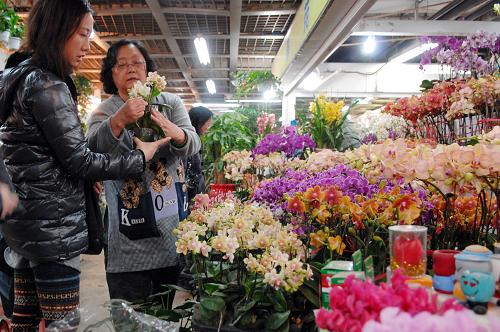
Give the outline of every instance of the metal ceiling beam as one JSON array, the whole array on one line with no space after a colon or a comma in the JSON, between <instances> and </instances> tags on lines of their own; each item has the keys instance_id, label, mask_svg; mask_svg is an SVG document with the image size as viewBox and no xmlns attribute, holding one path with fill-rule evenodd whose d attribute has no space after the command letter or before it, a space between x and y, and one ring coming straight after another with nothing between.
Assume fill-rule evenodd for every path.
<instances>
[{"instance_id":1,"label":"metal ceiling beam","mask_svg":"<svg viewBox=\"0 0 500 332\"><path fill-rule=\"evenodd\" d=\"M322 63L345 42L350 35L351 31L359 21L368 11L377 0L334 0L325 12L310 35L300 51L281 78L283 83L283 91L285 96L295 89L316 67Z\"/></svg>"},{"instance_id":2,"label":"metal ceiling beam","mask_svg":"<svg viewBox=\"0 0 500 332\"><path fill-rule=\"evenodd\" d=\"M239 42L240 36L241 24L242 4L242 0L234 0L230 2L230 72L236 72L238 63Z\"/></svg>"},{"instance_id":3,"label":"metal ceiling beam","mask_svg":"<svg viewBox=\"0 0 500 332\"><path fill-rule=\"evenodd\" d=\"M109 48L109 44L105 41L103 40L98 36L96 34L92 40L92 42L93 42L106 52L107 52Z\"/></svg>"},{"instance_id":4,"label":"metal ceiling beam","mask_svg":"<svg viewBox=\"0 0 500 332\"><path fill-rule=\"evenodd\" d=\"M154 59L163 58L171 58L176 57L171 53L149 53L150 57ZM97 59L101 59L105 57L105 55L103 54L94 54L92 55L88 55L84 58L86 59L90 59L92 60Z\"/></svg>"},{"instance_id":5,"label":"metal ceiling beam","mask_svg":"<svg viewBox=\"0 0 500 332\"><path fill-rule=\"evenodd\" d=\"M164 39L163 35L128 35L106 36L102 36L101 40L105 41L112 42L118 41L122 39L137 40L162 40ZM273 39L277 40L284 39L285 35L267 34L250 34L240 33L240 39ZM230 39L232 35L228 34L200 34L206 39ZM191 35L187 36L175 36L174 39L193 39L197 37L197 35Z\"/></svg>"},{"instance_id":6,"label":"metal ceiling beam","mask_svg":"<svg viewBox=\"0 0 500 332\"><path fill-rule=\"evenodd\" d=\"M177 64L181 70L188 84L191 88L197 99L201 100L193 80L192 80L188 71L188 66L183 56L179 46L177 42L174 37L173 37L165 17L161 10L162 9L160 5L159 0L146 0L147 4L151 10L154 17L159 27L162 32L169 47L175 57Z\"/></svg>"},{"instance_id":7,"label":"metal ceiling beam","mask_svg":"<svg viewBox=\"0 0 500 332\"><path fill-rule=\"evenodd\" d=\"M177 7L161 7L160 12L164 14L174 14L195 15L218 16L230 17L230 10L210 8ZM148 14L152 13L150 9L145 7L122 7L106 8L95 8L94 11L97 16L110 16L125 15ZM288 9L255 9L242 11L241 16L255 16L292 15L296 13L296 9L292 8Z\"/></svg>"},{"instance_id":8,"label":"metal ceiling beam","mask_svg":"<svg viewBox=\"0 0 500 332\"><path fill-rule=\"evenodd\" d=\"M496 0L491 0L483 4L483 6L477 9L477 10L465 17L465 20L476 20L483 16L488 14L492 14L492 9L493 5L498 1Z\"/></svg>"},{"instance_id":9,"label":"metal ceiling beam","mask_svg":"<svg viewBox=\"0 0 500 332\"><path fill-rule=\"evenodd\" d=\"M243 58L264 59L274 59L276 55L260 54L239 54L237 58ZM155 59L168 58L174 58L177 56L172 53L150 53L151 58ZM85 59L95 60L96 59L100 59L104 58L104 54L95 54L91 55L86 55ZM210 54L211 58L230 58L230 54ZM197 57L197 54L191 53L186 54L182 54L182 57L189 58L193 57ZM207 69L211 69L209 66Z\"/></svg>"},{"instance_id":10,"label":"metal ceiling beam","mask_svg":"<svg viewBox=\"0 0 500 332\"><path fill-rule=\"evenodd\" d=\"M296 13L296 9L279 9L265 10L261 10L255 9L257 10L248 10L242 11L241 15L244 16L264 16L271 15L269 16L278 15L293 15Z\"/></svg>"},{"instance_id":11,"label":"metal ceiling beam","mask_svg":"<svg viewBox=\"0 0 500 332\"><path fill-rule=\"evenodd\" d=\"M443 8L430 18L432 21L437 19L442 20L454 20L460 17L465 13L475 7L480 7L489 0L476 0L472 1L468 0L455 0Z\"/></svg>"},{"instance_id":12,"label":"metal ceiling beam","mask_svg":"<svg viewBox=\"0 0 500 332\"><path fill-rule=\"evenodd\" d=\"M480 30L492 32L500 33L500 23L496 22L464 21L437 20L435 21L421 20L417 21L401 20L363 20L354 31L351 35L371 35L394 36L425 36L429 35L436 36L440 35L447 36L461 36L475 33Z\"/></svg>"}]
</instances>

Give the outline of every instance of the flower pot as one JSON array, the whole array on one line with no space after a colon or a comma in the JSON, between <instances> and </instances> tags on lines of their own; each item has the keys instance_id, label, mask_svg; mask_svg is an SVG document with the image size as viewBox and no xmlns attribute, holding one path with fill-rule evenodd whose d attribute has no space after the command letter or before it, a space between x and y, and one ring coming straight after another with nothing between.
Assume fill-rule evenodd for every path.
<instances>
[{"instance_id":1,"label":"flower pot","mask_svg":"<svg viewBox=\"0 0 500 332\"><path fill-rule=\"evenodd\" d=\"M9 42L10 32L9 30L5 30L7 31L0 32L0 42L7 43Z\"/></svg>"},{"instance_id":2,"label":"flower pot","mask_svg":"<svg viewBox=\"0 0 500 332\"><path fill-rule=\"evenodd\" d=\"M433 254L433 271L435 275L442 276L452 276L455 272L455 260L454 256L459 253L459 251L453 250L436 250Z\"/></svg>"},{"instance_id":3,"label":"flower pot","mask_svg":"<svg viewBox=\"0 0 500 332\"><path fill-rule=\"evenodd\" d=\"M234 192L235 190L235 184L211 184L210 187L211 188L210 191L209 195L210 197L214 197L219 195L223 195L229 192Z\"/></svg>"},{"instance_id":4,"label":"flower pot","mask_svg":"<svg viewBox=\"0 0 500 332\"><path fill-rule=\"evenodd\" d=\"M10 37L8 41L8 48L14 50L18 50L20 47L21 43L21 39L17 37Z\"/></svg>"},{"instance_id":5,"label":"flower pot","mask_svg":"<svg viewBox=\"0 0 500 332\"><path fill-rule=\"evenodd\" d=\"M154 129L150 128L144 128L134 127L132 130L134 134L134 136L145 142L154 142L155 140L155 133Z\"/></svg>"}]
</instances>

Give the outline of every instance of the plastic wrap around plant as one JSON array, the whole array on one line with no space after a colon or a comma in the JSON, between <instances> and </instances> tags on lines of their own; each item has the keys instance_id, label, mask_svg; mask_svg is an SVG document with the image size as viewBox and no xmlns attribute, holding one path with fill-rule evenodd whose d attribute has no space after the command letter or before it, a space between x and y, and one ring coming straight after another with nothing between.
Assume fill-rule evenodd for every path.
<instances>
[{"instance_id":1,"label":"plastic wrap around plant","mask_svg":"<svg viewBox=\"0 0 500 332\"><path fill-rule=\"evenodd\" d=\"M106 309L110 311L110 316L102 321L94 322L97 313L96 310L102 310L102 308L84 309L82 308L69 314L62 320L54 322L46 328L46 332L71 332L79 330L86 332L112 332L116 331L125 332L133 332L137 331L146 332L179 332L177 324L159 319L155 317L135 311L129 303L121 300L111 300L107 305ZM87 327L82 329L83 325Z\"/></svg>"}]
</instances>

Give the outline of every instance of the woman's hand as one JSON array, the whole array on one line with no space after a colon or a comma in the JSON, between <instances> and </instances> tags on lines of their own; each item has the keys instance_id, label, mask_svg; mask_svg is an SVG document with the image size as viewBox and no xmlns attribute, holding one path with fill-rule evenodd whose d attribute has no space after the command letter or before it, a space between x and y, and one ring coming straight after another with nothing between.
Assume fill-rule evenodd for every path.
<instances>
[{"instance_id":1,"label":"woman's hand","mask_svg":"<svg viewBox=\"0 0 500 332\"><path fill-rule=\"evenodd\" d=\"M126 101L124 105L115 113L111 119L111 128L115 137L119 137L124 128L129 124L133 124L144 115L145 107L147 106L147 102L140 98L133 98Z\"/></svg>"},{"instance_id":2,"label":"woman's hand","mask_svg":"<svg viewBox=\"0 0 500 332\"><path fill-rule=\"evenodd\" d=\"M186 136L185 132L174 123L172 122L156 110L153 109L151 113L151 118L163 131L166 137L170 137L177 145L181 145L185 142Z\"/></svg>"},{"instance_id":3,"label":"woman's hand","mask_svg":"<svg viewBox=\"0 0 500 332\"><path fill-rule=\"evenodd\" d=\"M147 162L151 160L155 154L159 147L169 142L172 139L169 137L167 137L154 142L144 142L139 139L135 136L133 139L137 149L141 150L144 153L146 161Z\"/></svg>"},{"instance_id":4,"label":"woman's hand","mask_svg":"<svg viewBox=\"0 0 500 332\"><path fill-rule=\"evenodd\" d=\"M0 194L2 202L2 210L0 215L0 219L4 219L14 211L17 206L18 202L18 197L16 193L11 192L8 186L2 183L0 183Z\"/></svg>"}]
</instances>

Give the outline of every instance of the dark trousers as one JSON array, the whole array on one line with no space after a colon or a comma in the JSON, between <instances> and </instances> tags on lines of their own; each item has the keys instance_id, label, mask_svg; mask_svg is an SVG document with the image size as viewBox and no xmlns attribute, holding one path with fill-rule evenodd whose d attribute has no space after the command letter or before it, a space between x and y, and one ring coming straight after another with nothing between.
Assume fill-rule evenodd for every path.
<instances>
[{"instance_id":1,"label":"dark trousers","mask_svg":"<svg viewBox=\"0 0 500 332\"><path fill-rule=\"evenodd\" d=\"M14 270L14 306L12 322L12 332L25 332L38 331L38 326L41 318L44 318L47 327L52 321L61 320L69 313L78 308L79 302L79 294L80 272L70 267L56 263L45 263L31 268ZM74 331L78 329L78 322L75 322Z\"/></svg>"},{"instance_id":2,"label":"dark trousers","mask_svg":"<svg viewBox=\"0 0 500 332\"><path fill-rule=\"evenodd\" d=\"M180 271L179 266L173 266L164 268L133 272L111 273L106 273L107 282L111 299L122 299L131 302L136 302L145 300L151 295L165 291L165 289L160 286L167 284L176 285ZM175 290L169 295L169 304L171 307L175 294Z\"/></svg>"}]
</instances>

